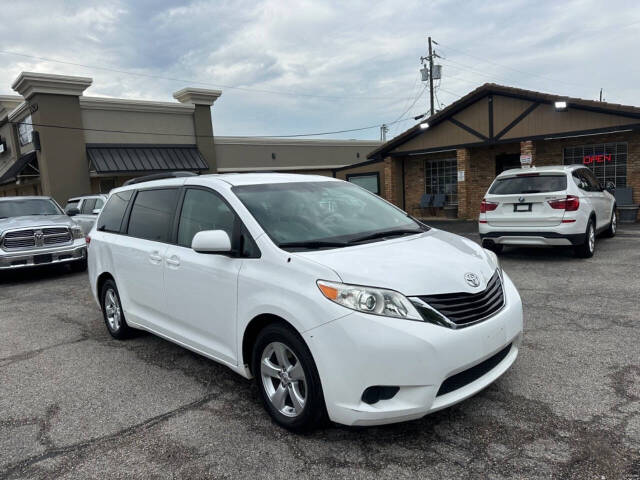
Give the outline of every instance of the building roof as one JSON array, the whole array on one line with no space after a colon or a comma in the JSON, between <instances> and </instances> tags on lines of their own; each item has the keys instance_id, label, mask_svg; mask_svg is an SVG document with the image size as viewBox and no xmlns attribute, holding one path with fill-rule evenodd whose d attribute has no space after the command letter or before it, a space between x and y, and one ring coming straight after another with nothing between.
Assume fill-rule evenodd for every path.
<instances>
[{"instance_id":1,"label":"building roof","mask_svg":"<svg viewBox=\"0 0 640 480\"><path fill-rule=\"evenodd\" d=\"M209 167L196 145L172 145L168 146L144 145L138 145L88 144L86 148L91 170L99 174L106 173L134 173L179 170L198 171L207 171Z\"/></svg>"},{"instance_id":2,"label":"building roof","mask_svg":"<svg viewBox=\"0 0 640 480\"><path fill-rule=\"evenodd\" d=\"M493 83L486 83L467 94L437 113L410 128L369 153L368 158L383 158L385 154L414 137L427 131L420 128L420 123L428 123L429 129L453 116L482 98L492 94L515 98L540 103L552 103L558 101L565 101L570 108L613 114L621 116L640 119L640 107L603 102L540 92L501 85Z\"/></svg>"}]
</instances>

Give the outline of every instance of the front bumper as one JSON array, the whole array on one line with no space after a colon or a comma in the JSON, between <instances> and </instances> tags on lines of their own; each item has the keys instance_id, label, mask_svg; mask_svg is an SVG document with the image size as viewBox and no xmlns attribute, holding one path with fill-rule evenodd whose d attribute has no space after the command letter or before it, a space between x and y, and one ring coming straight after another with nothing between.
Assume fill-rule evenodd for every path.
<instances>
[{"instance_id":1,"label":"front bumper","mask_svg":"<svg viewBox=\"0 0 640 480\"><path fill-rule=\"evenodd\" d=\"M84 238L80 239L75 239L72 244L63 246L43 248L13 252L9 252L0 250L0 270L8 270L45 265L58 264L82 260L87 258L86 243Z\"/></svg>"},{"instance_id":2,"label":"front bumper","mask_svg":"<svg viewBox=\"0 0 640 480\"><path fill-rule=\"evenodd\" d=\"M377 425L415 419L462 401L488 386L506 371L516 359L522 338L523 320L521 299L511 280L505 274L504 279L506 305L498 314L477 324L456 330L423 322L380 317L356 312L306 332L304 337L315 359L322 383L328 415L333 421L348 425ZM486 373L448 393L437 395L442 384L446 379L488 360L511 344L507 354ZM390 399L371 404L361 401L364 390L372 386L399 386L399 391Z\"/></svg>"}]
</instances>

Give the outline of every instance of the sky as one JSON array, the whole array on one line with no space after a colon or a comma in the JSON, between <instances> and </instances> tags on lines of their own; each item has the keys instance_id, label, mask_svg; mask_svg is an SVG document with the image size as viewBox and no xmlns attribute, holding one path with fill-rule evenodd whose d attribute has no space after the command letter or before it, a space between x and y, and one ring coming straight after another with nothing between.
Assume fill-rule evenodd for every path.
<instances>
[{"instance_id":1,"label":"sky","mask_svg":"<svg viewBox=\"0 0 640 480\"><path fill-rule=\"evenodd\" d=\"M388 139L415 125L414 117L428 111L428 92L420 77L420 57L427 54L427 37L432 36L442 69L435 108L441 108L486 82L596 100L602 87L606 101L640 106L640 1L593 0L547 1L501 0L485 1L427 0L420 1L300 0L177 1L159 0L113 1L2 0L0 35L0 94L14 94L10 86L21 70L93 77L93 84L85 95L166 101L173 101L172 93L184 87L217 88L223 92L211 111L216 136L284 136L373 127L353 132L335 133L318 138L380 139L380 124L389 124Z\"/></svg>"}]
</instances>

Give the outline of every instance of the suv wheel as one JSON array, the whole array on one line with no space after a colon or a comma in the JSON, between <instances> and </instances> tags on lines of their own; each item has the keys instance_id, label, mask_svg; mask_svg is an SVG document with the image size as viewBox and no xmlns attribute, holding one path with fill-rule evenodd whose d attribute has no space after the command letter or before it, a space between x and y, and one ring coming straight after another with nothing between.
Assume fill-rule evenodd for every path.
<instances>
[{"instance_id":1,"label":"suv wheel","mask_svg":"<svg viewBox=\"0 0 640 480\"><path fill-rule=\"evenodd\" d=\"M117 288L114 281L110 279L103 284L101 294L101 302L104 321L108 330L112 337L122 340L131 336L132 330L127 324L125 318L122 308Z\"/></svg>"},{"instance_id":2,"label":"suv wheel","mask_svg":"<svg viewBox=\"0 0 640 480\"><path fill-rule=\"evenodd\" d=\"M295 431L306 431L318 426L326 420L326 409L320 380L314 360L307 346L297 333L282 324L272 324L263 329L258 335L254 346L252 360L252 371L265 408L276 423L285 428Z\"/></svg>"},{"instance_id":3,"label":"suv wheel","mask_svg":"<svg viewBox=\"0 0 640 480\"><path fill-rule=\"evenodd\" d=\"M593 256L595 248L595 228L594 223L592 219L590 219L587 225L587 228L585 233L584 242L580 245L575 246L574 248L575 256L583 258L589 258Z\"/></svg>"},{"instance_id":4,"label":"suv wheel","mask_svg":"<svg viewBox=\"0 0 640 480\"><path fill-rule=\"evenodd\" d=\"M617 229L617 215L616 208L614 205L614 208L612 212L611 218L609 226L605 231L603 235L604 236L610 238L615 236Z\"/></svg>"}]
</instances>

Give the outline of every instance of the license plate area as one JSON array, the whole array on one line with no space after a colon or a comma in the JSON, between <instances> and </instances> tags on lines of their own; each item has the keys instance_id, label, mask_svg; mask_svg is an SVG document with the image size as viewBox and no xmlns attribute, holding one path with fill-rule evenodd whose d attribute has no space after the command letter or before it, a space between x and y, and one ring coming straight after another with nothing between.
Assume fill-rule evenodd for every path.
<instances>
[{"instance_id":1,"label":"license plate area","mask_svg":"<svg viewBox=\"0 0 640 480\"><path fill-rule=\"evenodd\" d=\"M36 255L33 257L33 261L35 265L42 264L51 263L52 261L52 255L50 254L44 254L40 255Z\"/></svg>"},{"instance_id":2,"label":"license plate area","mask_svg":"<svg viewBox=\"0 0 640 480\"><path fill-rule=\"evenodd\" d=\"M514 204L514 212L531 212L532 210L532 204L530 203L523 203L521 204Z\"/></svg>"}]
</instances>

